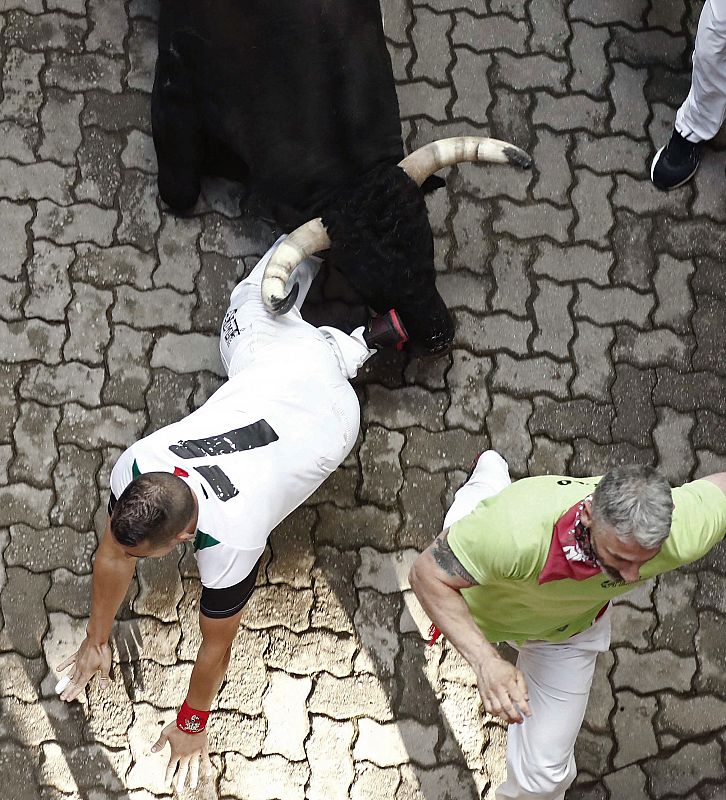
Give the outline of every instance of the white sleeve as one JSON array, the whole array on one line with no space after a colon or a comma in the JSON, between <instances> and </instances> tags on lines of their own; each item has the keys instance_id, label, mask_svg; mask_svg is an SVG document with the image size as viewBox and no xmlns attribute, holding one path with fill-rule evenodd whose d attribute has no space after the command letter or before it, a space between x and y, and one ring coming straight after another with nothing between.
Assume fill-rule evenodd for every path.
<instances>
[{"instance_id":1,"label":"white sleeve","mask_svg":"<svg viewBox=\"0 0 726 800\"><path fill-rule=\"evenodd\" d=\"M111 492L114 498L118 499L125 489L133 479L133 471L134 457L132 451L132 447L128 447L116 462L112 469L109 482Z\"/></svg>"}]
</instances>

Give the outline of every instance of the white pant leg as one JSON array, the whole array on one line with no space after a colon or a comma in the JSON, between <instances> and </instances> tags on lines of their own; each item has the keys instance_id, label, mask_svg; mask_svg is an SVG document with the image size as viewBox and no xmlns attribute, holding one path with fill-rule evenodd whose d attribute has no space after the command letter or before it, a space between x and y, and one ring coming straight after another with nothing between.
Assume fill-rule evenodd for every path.
<instances>
[{"instance_id":1,"label":"white pant leg","mask_svg":"<svg viewBox=\"0 0 726 800\"><path fill-rule=\"evenodd\" d=\"M492 450L487 450L479 458L473 473L467 482L457 490L454 500L445 517L444 524L445 529L469 514L481 501L498 493L511 483L507 464L500 454Z\"/></svg>"},{"instance_id":2,"label":"white pant leg","mask_svg":"<svg viewBox=\"0 0 726 800\"><path fill-rule=\"evenodd\" d=\"M576 776L574 748L586 709L598 653L608 649L610 641L610 617L607 613L588 629L562 643L526 642L519 647L518 667L523 673L527 683L532 714L521 725L509 725L507 747L507 779L495 791L496 800L562 800Z\"/></svg>"},{"instance_id":3,"label":"white pant leg","mask_svg":"<svg viewBox=\"0 0 726 800\"><path fill-rule=\"evenodd\" d=\"M675 126L678 133L691 142L698 142L712 139L718 132L726 117L726 0L706 0L699 21L693 57L692 82L688 96L677 112Z\"/></svg>"}]
</instances>

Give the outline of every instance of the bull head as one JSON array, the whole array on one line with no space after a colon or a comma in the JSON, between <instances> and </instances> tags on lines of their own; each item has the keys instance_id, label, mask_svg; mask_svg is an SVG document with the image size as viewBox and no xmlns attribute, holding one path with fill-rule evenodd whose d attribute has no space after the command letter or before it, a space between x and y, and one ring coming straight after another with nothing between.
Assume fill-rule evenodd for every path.
<instances>
[{"instance_id":1,"label":"bull head","mask_svg":"<svg viewBox=\"0 0 726 800\"><path fill-rule=\"evenodd\" d=\"M378 302L368 301L377 311L382 312L395 304L412 339L431 353L447 350L453 338L453 324L449 313L435 287L435 275L433 265L433 247L430 240L425 246L424 260L430 261L429 277L424 282L431 285L406 287L404 302L401 298L377 298ZM488 138L468 137L455 137L434 142L419 149L402 160L398 166L418 188L438 170L464 161L477 161L512 164L524 168L531 166L531 158L522 150L508 143ZM295 230L280 245L272 256L265 271L261 287L263 303L272 314L285 314L291 309L297 297L298 287L296 283L288 289L289 280L297 265L309 255L335 247L321 217L306 223ZM364 296L371 293L352 283ZM426 220L429 241L431 233Z\"/></svg>"}]
</instances>

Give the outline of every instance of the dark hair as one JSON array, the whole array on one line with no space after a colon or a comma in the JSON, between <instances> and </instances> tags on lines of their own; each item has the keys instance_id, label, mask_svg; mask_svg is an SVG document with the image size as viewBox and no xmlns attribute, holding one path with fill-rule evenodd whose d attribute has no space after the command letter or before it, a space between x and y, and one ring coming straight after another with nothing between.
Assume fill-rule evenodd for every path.
<instances>
[{"instance_id":1,"label":"dark hair","mask_svg":"<svg viewBox=\"0 0 726 800\"><path fill-rule=\"evenodd\" d=\"M188 486L179 478L167 472L151 472L140 475L128 485L115 504L111 518L111 531L120 544L130 547L134 547L147 541L160 544L168 542L173 536L181 532L189 524L195 509L192 493Z\"/></svg>"}]
</instances>

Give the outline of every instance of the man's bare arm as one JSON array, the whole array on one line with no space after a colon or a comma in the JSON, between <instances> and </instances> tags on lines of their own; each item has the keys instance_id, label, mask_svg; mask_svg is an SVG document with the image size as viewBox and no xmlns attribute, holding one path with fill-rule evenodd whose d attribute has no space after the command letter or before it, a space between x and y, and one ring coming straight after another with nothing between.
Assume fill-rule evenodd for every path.
<instances>
[{"instance_id":1,"label":"man's bare arm","mask_svg":"<svg viewBox=\"0 0 726 800\"><path fill-rule=\"evenodd\" d=\"M70 681L59 697L65 701L75 700L96 672L100 670L102 689L108 683L111 660L111 654L108 641L116 614L125 596L134 573L137 559L127 555L111 534L109 518L95 558L93 568L91 613L87 629L87 634L78 651L59 664L56 669L61 671L72 665L73 669L69 675Z\"/></svg>"},{"instance_id":2,"label":"man's bare arm","mask_svg":"<svg viewBox=\"0 0 726 800\"><path fill-rule=\"evenodd\" d=\"M460 590L476 585L476 581L456 557L447 541L448 531L443 531L415 561L409 575L410 585L430 619L474 669L486 712L500 716L508 722L522 722L522 717L514 703L527 715L531 713L527 702L526 685L520 672L502 658L485 637L473 619Z\"/></svg>"}]
</instances>

